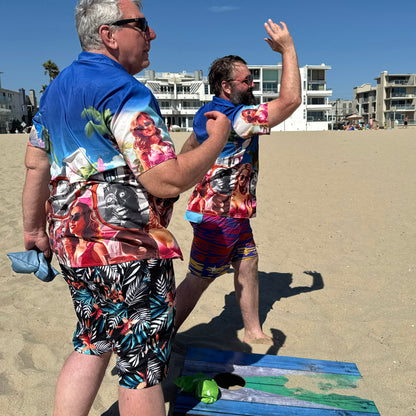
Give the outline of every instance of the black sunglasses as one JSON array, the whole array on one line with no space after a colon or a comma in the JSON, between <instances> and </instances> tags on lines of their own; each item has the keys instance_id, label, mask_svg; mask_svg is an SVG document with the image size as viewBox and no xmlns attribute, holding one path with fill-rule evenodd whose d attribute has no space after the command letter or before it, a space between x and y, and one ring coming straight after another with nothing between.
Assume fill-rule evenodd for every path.
<instances>
[{"instance_id":1,"label":"black sunglasses","mask_svg":"<svg viewBox=\"0 0 416 416\"><path fill-rule=\"evenodd\" d=\"M108 24L109 26L113 25L116 26L120 26L129 23L136 23L135 26L143 32L148 33L149 31L149 26L147 21L146 18L132 18L128 19L124 19Z\"/></svg>"}]
</instances>

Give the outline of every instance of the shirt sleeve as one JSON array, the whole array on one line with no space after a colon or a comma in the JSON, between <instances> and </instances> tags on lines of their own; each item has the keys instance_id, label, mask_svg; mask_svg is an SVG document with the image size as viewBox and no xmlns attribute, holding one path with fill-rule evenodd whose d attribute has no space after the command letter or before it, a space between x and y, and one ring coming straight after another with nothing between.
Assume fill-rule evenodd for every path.
<instances>
[{"instance_id":1,"label":"shirt sleeve","mask_svg":"<svg viewBox=\"0 0 416 416\"><path fill-rule=\"evenodd\" d=\"M127 100L112 120L111 125L112 132L121 152L127 163L136 176L163 162L176 157L173 144L162 118L156 100L148 89L139 93L130 94L131 98Z\"/></svg>"},{"instance_id":2,"label":"shirt sleeve","mask_svg":"<svg viewBox=\"0 0 416 416\"><path fill-rule=\"evenodd\" d=\"M234 117L233 124L233 128L236 133L241 137L245 139L251 137L255 135L261 135L270 134L270 131L268 117L268 105L269 104L265 103L258 106L245 106L241 107Z\"/></svg>"},{"instance_id":3,"label":"shirt sleeve","mask_svg":"<svg viewBox=\"0 0 416 416\"><path fill-rule=\"evenodd\" d=\"M36 115L33 119L33 124L30 131L28 145L31 146L43 149L45 149L45 139L42 135L42 127L40 123L37 120L38 115Z\"/></svg>"}]
</instances>

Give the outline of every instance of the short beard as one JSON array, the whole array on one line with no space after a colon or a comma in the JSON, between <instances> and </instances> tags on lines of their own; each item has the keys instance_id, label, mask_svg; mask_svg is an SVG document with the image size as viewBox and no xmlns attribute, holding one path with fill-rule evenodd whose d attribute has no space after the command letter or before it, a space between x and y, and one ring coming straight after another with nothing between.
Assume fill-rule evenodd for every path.
<instances>
[{"instance_id":1,"label":"short beard","mask_svg":"<svg viewBox=\"0 0 416 416\"><path fill-rule=\"evenodd\" d=\"M230 97L230 101L235 105L256 105L256 100L254 95L251 89L248 90L244 92L239 92L235 93L231 92Z\"/></svg>"}]
</instances>

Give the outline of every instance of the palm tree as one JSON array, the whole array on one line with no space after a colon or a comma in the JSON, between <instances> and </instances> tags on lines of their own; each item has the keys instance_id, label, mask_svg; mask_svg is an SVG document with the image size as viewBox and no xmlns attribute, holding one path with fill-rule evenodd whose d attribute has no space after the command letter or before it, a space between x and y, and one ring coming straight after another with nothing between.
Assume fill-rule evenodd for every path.
<instances>
[{"instance_id":1,"label":"palm tree","mask_svg":"<svg viewBox=\"0 0 416 416\"><path fill-rule=\"evenodd\" d=\"M49 76L49 83L54 79L56 78L59 73L60 72L58 67L55 63L50 60L49 60L42 64L44 68L44 74ZM43 85L41 90L40 93L44 92L47 86L48 85Z\"/></svg>"}]
</instances>

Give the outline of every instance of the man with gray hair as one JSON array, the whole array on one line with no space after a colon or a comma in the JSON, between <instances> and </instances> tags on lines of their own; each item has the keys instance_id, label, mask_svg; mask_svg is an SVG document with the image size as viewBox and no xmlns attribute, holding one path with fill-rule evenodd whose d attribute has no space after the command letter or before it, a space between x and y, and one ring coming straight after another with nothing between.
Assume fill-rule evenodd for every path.
<instances>
[{"instance_id":1,"label":"man with gray hair","mask_svg":"<svg viewBox=\"0 0 416 416\"><path fill-rule=\"evenodd\" d=\"M137 0L79 0L76 9L76 24L83 53L53 81L43 94L30 136L25 161L27 171L23 195L24 240L26 249L41 252L49 259L54 253L70 290L78 320L73 338L74 350L63 366L57 384L54 409L54 416L88 414L102 381L112 352L116 354L119 379L119 410L121 415L161 416L165 414L163 393L160 384L166 374L171 348L175 302L175 286L172 259L182 257L178 244L167 228L171 217L173 205L179 194L198 182L220 153L230 132L230 123L224 115L215 111L206 113L209 139L195 151L176 156L168 131L164 123L156 100L152 93L132 76L149 65L150 43L157 37L141 11L141 2ZM109 188L114 195L130 195L112 199L111 208L118 215L107 215Z\"/></svg>"}]
</instances>

